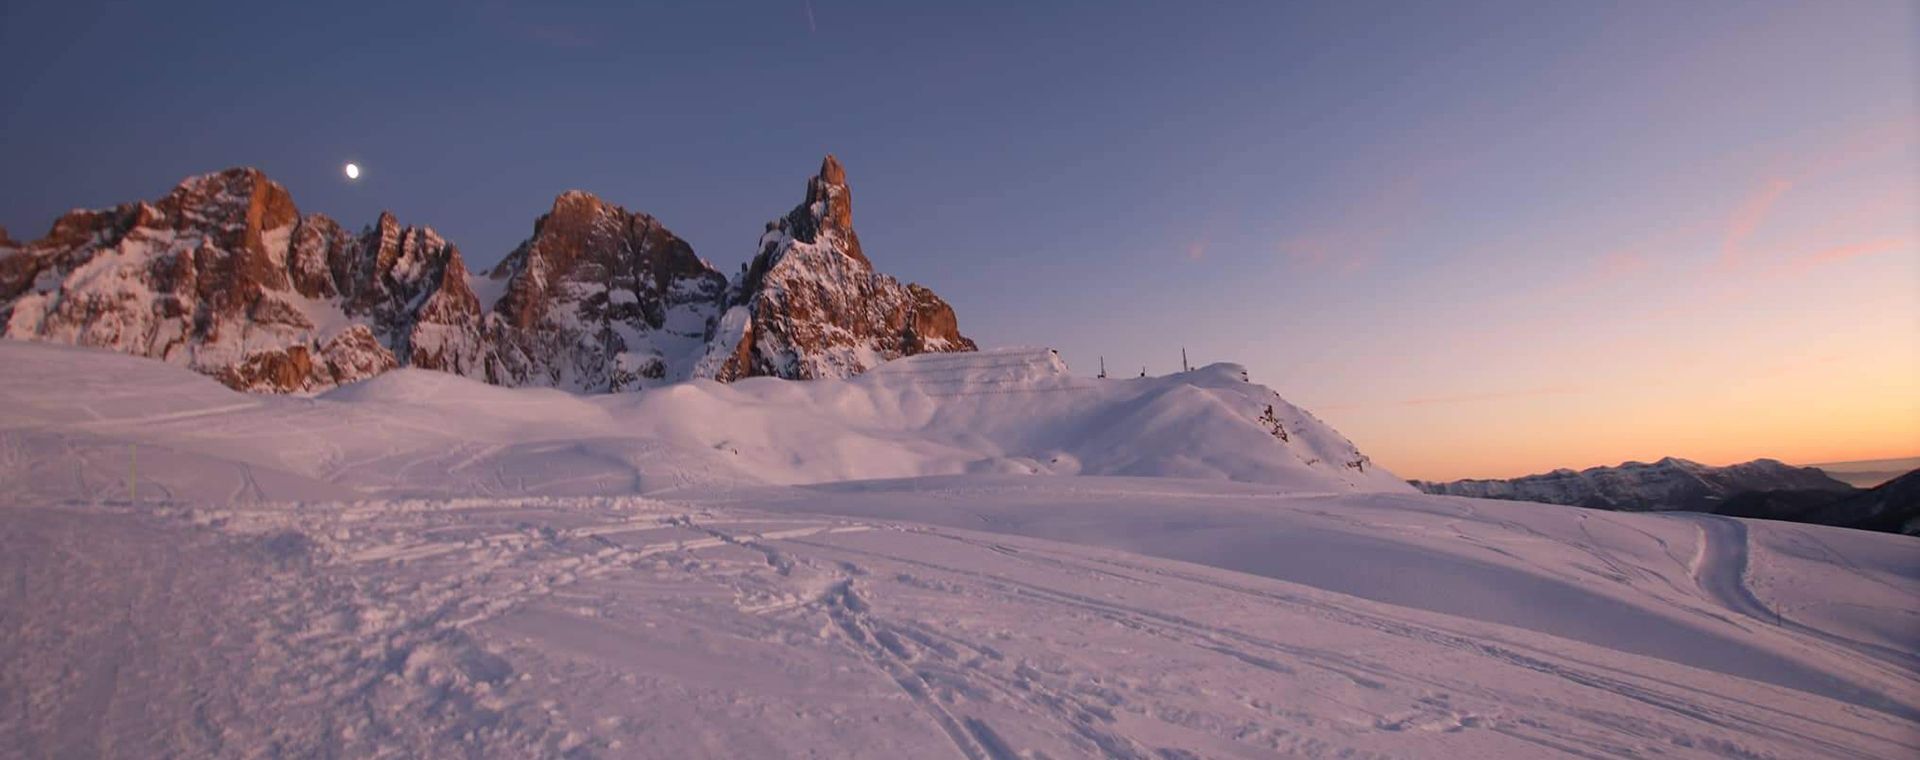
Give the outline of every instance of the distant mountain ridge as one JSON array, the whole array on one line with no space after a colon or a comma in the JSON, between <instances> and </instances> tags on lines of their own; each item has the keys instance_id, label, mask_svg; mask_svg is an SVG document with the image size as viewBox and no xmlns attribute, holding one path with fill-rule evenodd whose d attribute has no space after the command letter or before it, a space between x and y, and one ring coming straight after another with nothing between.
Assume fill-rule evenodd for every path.
<instances>
[{"instance_id":1,"label":"distant mountain ridge","mask_svg":"<svg viewBox=\"0 0 1920 760\"><path fill-rule=\"evenodd\" d=\"M1812 467L1798 467L1768 458L1721 467L1710 466L1670 456L1653 463L1627 462L1615 467L1595 467L1578 471L1567 469L1510 479L1474 479L1445 482L1413 480L1409 483L1429 494L1528 501L1628 511L1660 511L1665 510L1714 511L1715 506L1736 494L1758 491L1827 491L1846 494L1854 488Z\"/></svg>"},{"instance_id":2,"label":"distant mountain ridge","mask_svg":"<svg viewBox=\"0 0 1920 760\"><path fill-rule=\"evenodd\" d=\"M852 229L851 194L842 165L829 154L798 207L769 226L753 263L729 280L656 219L575 190L560 194L535 224L533 234L484 277L470 272L457 248L429 228L403 225L389 212L356 234L323 214L301 214L286 189L254 168L237 168L187 179L158 201L68 212L39 240L21 244L0 231L0 337L106 348L186 366L243 391L309 394L406 366L443 371L506 386L541 386L588 392L622 391L702 377L725 381L764 375L801 379L851 376L887 360L920 353L973 350L950 306L931 291L875 272Z\"/></svg>"},{"instance_id":3,"label":"distant mountain ridge","mask_svg":"<svg viewBox=\"0 0 1920 760\"><path fill-rule=\"evenodd\" d=\"M1913 535L1920 534L1920 470L1914 470L1869 489L1859 489L1815 467L1798 467L1767 458L1720 468L1671 457L1652 463L1628 462L1616 467L1596 467L1578 471L1567 469L1510 479L1478 479L1447 482L1408 480L1411 485L1428 494L1537 502L1623 511L1695 511L1737 517L1779 520Z\"/></svg>"},{"instance_id":4,"label":"distant mountain ridge","mask_svg":"<svg viewBox=\"0 0 1920 760\"><path fill-rule=\"evenodd\" d=\"M1914 535L1920 534L1920 469L1915 469L1872 488L1843 492L1819 490L1756 491L1735 495L1718 506L1714 512L1729 516L1790 521Z\"/></svg>"},{"instance_id":5,"label":"distant mountain ridge","mask_svg":"<svg viewBox=\"0 0 1920 760\"><path fill-rule=\"evenodd\" d=\"M1848 483L1858 488L1873 488L1920 468L1920 457L1898 457L1883 459L1812 463L1808 465L1822 470L1830 476Z\"/></svg>"}]
</instances>

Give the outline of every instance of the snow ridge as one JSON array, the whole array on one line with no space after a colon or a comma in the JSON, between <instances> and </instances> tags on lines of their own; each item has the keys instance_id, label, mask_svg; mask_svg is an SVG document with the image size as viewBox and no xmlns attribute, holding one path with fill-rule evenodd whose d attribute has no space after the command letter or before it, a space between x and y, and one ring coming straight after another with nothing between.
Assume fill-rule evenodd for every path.
<instances>
[{"instance_id":1,"label":"snow ridge","mask_svg":"<svg viewBox=\"0 0 1920 760\"><path fill-rule=\"evenodd\" d=\"M1302 493L1412 492L1406 484L1369 461L1349 440L1226 363L1155 378L1097 379L1073 376L1052 350L1032 348L918 356L892 361L854 379L801 382L756 377L729 384L701 380L620 394L580 395L544 388L503 388L446 373L404 368L307 399L247 396L176 370L112 354L19 342L0 342L0 407L33 424L31 436L61 438L81 459L100 436L127 436L181 460L223 462L143 472L141 488L208 500L337 498L343 490L372 496L519 495L578 496L659 492L698 486L794 485L847 480L969 474L1156 476L1259 483ZM91 499L115 487L52 477L46 483L65 498ZM36 482L33 472L0 470L12 482ZM210 470L235 472L235 482L205 474ZM1270 415L1286 429L1282 438L1264 418ZM106 462L125 452L99 448Z\"/></svg>"}]
</instances>

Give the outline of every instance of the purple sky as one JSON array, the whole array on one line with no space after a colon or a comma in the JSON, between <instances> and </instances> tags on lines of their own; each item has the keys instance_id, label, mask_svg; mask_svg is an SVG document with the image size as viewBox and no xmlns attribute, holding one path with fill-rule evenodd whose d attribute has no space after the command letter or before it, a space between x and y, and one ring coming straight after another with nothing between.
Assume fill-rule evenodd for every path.
<instances>
[{"instance_id":1,"label":"purple sky","mask_svg":"<svg viewBox=\"0 0 1920 760\"><path fill-rule=\"evenodd\" d=\"M805 178L831 150L848 166L862 239L880 269L936 288L982 345L1054 345L1085 373L1104 355L1115 372L1175 370L1183 344L1197 361L1232 360L1344 431L1383 464L1415 478L1493 475L1675 455L1716 462L1766 455L1805 462L1914 454L1920 447L1920 307L1917 6L1911 2L1475 3L884 3L880 2L215 4L26 2L0 6L0 221L18 238L38 237L60 210L156 197L185 175L252 164L289 186L301 206L359 226L383 209L442 231L479 267L509 252L559 191L577 187L657 216L726 271L751 255L762 224L801 200ZM349 185L339 169L351 159L368 173Z\"/></svg>"}]
</instances>

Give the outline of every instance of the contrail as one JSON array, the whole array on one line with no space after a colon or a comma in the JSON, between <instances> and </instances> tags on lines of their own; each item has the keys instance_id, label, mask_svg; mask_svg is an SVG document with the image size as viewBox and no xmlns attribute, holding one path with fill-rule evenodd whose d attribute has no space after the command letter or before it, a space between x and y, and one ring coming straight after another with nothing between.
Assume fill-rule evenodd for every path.
<instances>
[{"instance_id":1,"label":"contrail","mask_svg":"<svg viewBox=\"0 0 1920 760\"><path fill-rule=\"evenodd\" d=\"M810 32L817 32L817 28L810 0L804 0L807 17L809 24Z\"/></svg>"}]
</instances>

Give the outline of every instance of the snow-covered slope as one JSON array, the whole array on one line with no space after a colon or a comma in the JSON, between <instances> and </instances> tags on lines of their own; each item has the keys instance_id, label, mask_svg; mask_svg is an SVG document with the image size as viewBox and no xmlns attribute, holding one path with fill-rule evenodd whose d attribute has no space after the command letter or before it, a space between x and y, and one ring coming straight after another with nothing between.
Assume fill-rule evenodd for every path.
<instances>
[{"instance_id":1,"label":"snow-covered slope","mask_svg":"<svg viewBox=\"0 0 1920 760\"><path fill-rule=\"evenodd\" d=\"M1044 349L906 358L847 381L698 381L629 394L582 396L403 369L313 398L240 394L188 371L102 351L0 341L0 746L22 756L688 757L707 756L964 757L1905 757L1920 749L1919 539L1704 515L1634 514L1419 494L1363 459L1344 438L1224 364L1159 379L1075 379Z\"/></svg>"},{"instance_id":2,"label":"snow-covered slope","mask_svg":"<svg viewBox=\"0 0 1920 760\"><path fill-rule=\"evenodd\" d=\"M1463 480L1447 482L1414 481L1414 485L1427 493L1540 502L1622 510L1673 510L1714 511L1715 505L1736 494L1758 491L1801 490L1851 491L1851 487L1812 467L1797 467L1766 458L1719 468L1670 456L1653 463L1629 462L1613 467L1595 467L1577 471L1568 469L1504 480Z\"/></svg>"},{"instance_id":3,"label":"snow-covered slope","mask_svg":"<svg viewBox=\"0 0 1920 760\"><path fill-rule=\"evenodd\" d=\"M1408 495L1296 499L1213 489L1194 482L991 478L891 487L848 508L906 517L821 515L841 503L825 491L811 504L660 501L640 498L413 501L220 508L8 506L0 523L0 672L0 740L26 757L296 756L435 757L1455 757L1885 758L1909 756L1916 745L1910 577L1900 571L1906 538L1797 526L1738 534L1687 520ZM1322 586L1341 572L1428 603L1411 606ZM1588 586L1565 602L1505 591ZM1297 559L1273 550L1344 538L1335 548ZM1109 548L1120 537L1158 552ZM1225 537L1231 551L1212 555L1202 547ZM1813 544L1848 562L1809 558ZM1074 527L1108 526L1088 541ZM1474 592L1440 612L1457 589Z\"/></svg>"},{"instance_id":4,"label":"snow-covered slope","mask_svg":"<svg viewBox=\"0 0 1920 760\"><path fill-rule=\"evenodd\" d=\"M628 394L585 396L550 390L494 387L445 373L402 369L310 399L243 395L178 370L113 354L0 340L0 435L60 436L74 446L93 440L127 441L180 456L211 457L257 473L271 471L372 495L525 494L564 495L647 493L698 484L790 484L977 472L1178 476L1266 483L1302 491L1411 490L1326 425L1224 364L1166 377L1119 380L1076 379L1050 350L1022 349L906 358L851 380L792 381L757 377L730 384L701 380ZM309 498L306 491L255 493L256 486L208 481L196 472L150 469L138 475L155 493L196 500ZM66 498L95 499L125 490L125 468L104 464L86 477L31 481ZM123 453L108 448L102 456L117 463Z\"/></svg>"}]
</instances>

